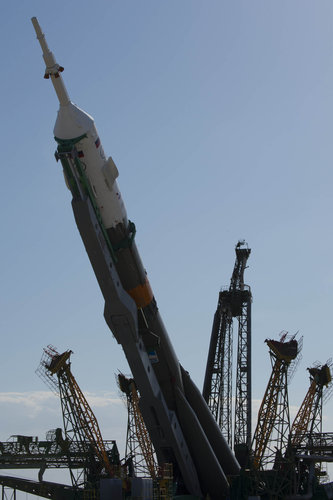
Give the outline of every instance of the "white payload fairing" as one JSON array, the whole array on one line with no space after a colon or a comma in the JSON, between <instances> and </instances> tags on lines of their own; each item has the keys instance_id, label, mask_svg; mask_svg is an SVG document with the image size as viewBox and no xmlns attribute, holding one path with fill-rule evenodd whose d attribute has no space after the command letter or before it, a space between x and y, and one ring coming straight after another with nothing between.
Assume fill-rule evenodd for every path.
<instances>
[{"instance_id":1,"label":"white payload fairing","mask_svg":"<svg viewBox=\"0 0 333 500\"><path fill-rule=\"evenodd\" d=\"M239 466L203 398L186 371L181 367L162 321L150 285L135 244L135 225L127 219L126 211L117 182L118 170L111 157L106 157L92 117L71 102L60 74L64 68L59 66L49 48L36 18L31 18L42 49L46 66L45 77L50 78L56 91L60 105L54 131L55 139L58 144L56 158L61 161L67 185L72 193L72 207L77 225L105 300L104 316L109 327L117 340L122 346L140 393L140 407L160 464L168 462L173 464L179 494L186 493L200 497L209 494L211 499L220 499L227 495L229 484L228 477L239 474Z\"/></svg>"}]
</instances>

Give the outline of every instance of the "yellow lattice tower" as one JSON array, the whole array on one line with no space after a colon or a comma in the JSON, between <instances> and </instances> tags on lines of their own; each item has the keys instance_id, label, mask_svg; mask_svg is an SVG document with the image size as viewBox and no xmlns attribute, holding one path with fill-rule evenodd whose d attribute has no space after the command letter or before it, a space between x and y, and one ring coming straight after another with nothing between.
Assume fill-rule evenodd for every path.
<instances>
[{"instance_id":1,"label":"yellow lattice tower","mask_svg":"<svg viewBox=\"0 0 333 500\"><path fill-rule=\"evenodd\" d=\"M254 434L253 443L253 467L257 470L270 463L274 463L276 453L283 452L282 448L287 446L287 439L290 431L289 412L287 389L287 376L290 365L295 360L299 353L299 348L298 343L293 336L291 340L287 340L287 333L285 333L279 341L268 339L265 341L269 346L272 365L272 372L258 414L257 426ZM272 436L274 431L278 438L275 438L276 445L274 447Z\"/></svg>"},{"instance_id":2,"label":"yellow lattice tower","mask_svg":"<svg viewBox=\"0 0 333 500\"><path fill-rule=\"evenodd\" d=\"M66 399L70 398L71 402L71 411L75 413L75 419L79 424L80 430L85 436L90 443L95 453L106 472L110 477L114 477L114 470L109 461L97 420L90 406L73 375L70 368L70 355L73 353L69 349L60 355L53 346L48 346L44 351L44 358L41 363L43 365L44 375L55 389L59 390L61 398ZM54 379L54 374L58 377L59 388Z\"/></svg>"}]
</instances>

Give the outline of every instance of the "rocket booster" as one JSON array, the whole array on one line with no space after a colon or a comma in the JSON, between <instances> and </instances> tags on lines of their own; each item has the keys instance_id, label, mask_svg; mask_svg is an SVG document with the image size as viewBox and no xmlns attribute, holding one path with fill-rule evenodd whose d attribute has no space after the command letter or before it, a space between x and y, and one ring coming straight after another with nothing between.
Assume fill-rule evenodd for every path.
<instances>
[{"instance_id":1,"label":"rocket booster","mask_svg":"<svg viewBox=\"0 0 333 500\"><path fill-rule=\"evenodd\" d=\"M55 139L58 145L56 158L62 162L66 183L73 195L72 206L77 225L105 300L105 319L116 339L122 346L141 395L140 402L141 410L151 437L159 462L173 462L176 477L185 485L185 491L198 496L209 493L212 499L219 498L229 490L226 475L237 475L240 467L217 427L212 426L206 403L181 367L161 318L144 268L135 243L136 226L128 220L125 207L117 182L118 170L112 158L105 155L93 118L70 101L61 74L63 68L59 66L49 48L36 18L31 18L42 49L46 67L44 77L52 80L60 105L54 129ZM196 438L195 446L192 438Z\"/></svg>"}]
</instances>

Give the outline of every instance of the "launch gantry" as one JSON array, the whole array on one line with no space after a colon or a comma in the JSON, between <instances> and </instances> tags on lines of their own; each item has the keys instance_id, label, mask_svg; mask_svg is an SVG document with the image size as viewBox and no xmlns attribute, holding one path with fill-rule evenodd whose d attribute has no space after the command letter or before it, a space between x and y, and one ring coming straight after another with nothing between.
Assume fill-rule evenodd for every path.
<instances>
[{"instance_id":1,"label":"launch gantry","mask_svg":"<svg viewBox=\"0 0 333 500\"><path fill-rule=\"evenodd\" d=\"M333 387L332 380L332 360L329 360L323 365L317 362L308 370L310 375L310 386L294 420L290 432L288 446L286 453L286 458L289 468L289 473L297 493L299 494L305 491L309 491L314 488L316 483L326 482L327 478L327 474L323 467L323 463L332 460L331 445L331 435L322 433L322 414L323 404L331 396Z\"/></svg>"},{"instance_id":2,"label":"launch gantry","mask_svg":"<svg viewBox=\"0 0 333 500\"><path fill-rule=\"evenodd\" d=\"M274 467L278 461L285 453L287 446L290 429L290 422L288 396L288 377L294 369L297 359L299 358L302 346L302 337L299 342L295 339L295 335L290 338L285 331L281 336L280 341L269 339L265 341L269 347L269 351L272 367L272 372L258 414L257 424L253 439L253 466L255 470L264 469L270 466Z\"/></svg>"},{"instance_id":3,"label":"launch gantry","mask_svg":"<svg viewBox=\"0 0 333 500\"><path fill-rule=\"evenodd\" d=\"M229 445L233 445L236 456L241 465L245 464L247 455L251 444L251 307L252 297L250 287L244 284L244 273L251 251L244 241L239 241L235 247L236 259L229 289L220 291L217 308L214 318L203 389L203 395ZM235 400L235 416L234 435L232 438L232 366L233 344L233 318L238 320L238 339Z\"/></svg>"},{"instance_id":4,"label":"launch gantry","mask_svg":"<svg viewBox=\"0 0 333 500\"><path fill-rule=\"evenodd\" d=\"M306 438L322 431L322 409L324 400L326 400L330 394L330 390L332 387L332 377L331 368L332 362L330 359L326 364L322 365L315 363L312 367L308 369L310 376L310 385L306 395L293 422L290 433L290 446L297 449L303 444Z\"/></svg>"},{"instance_id":5,"label":"launch gantry","mask_svg":"<svg viewBox=\"0 0 333 500\"><path fill-rule=\"evenodd\" d=\"M85 484L87 480L94 483L102 476L111 478L115 476L115 468L110 462L101 434L97 420L92 410L71 371L70 364L70 356L72 351L68 350L60 355L53 346L49 345L44 351L39 367L36 371L51 388L54 392L59 393L61 403L65 435L70 445L74 441L84 450L88 441L93 452L93 460L89 462L83 470L85 474L90 476L84 478L74 475L73 467L69 466L73 486L79 487Z\"/></svg>"},{"instance_id":6,"label":"launch gantry","mask_svg":"<svg viewBox=\"0 0 333 500\"><path fill-rule=\"evenodd\" d=\"M156 479L158 474L158 469L153 446L150 437L143 419L139 405L139 396L135 382L133 378L127 378L121 372L118 376L118 383L121 390L126 396L127 403L128 417L125 458L125 463L128 467L130 476L138 476L142 475Z\"/></svg>"}]
</instances>

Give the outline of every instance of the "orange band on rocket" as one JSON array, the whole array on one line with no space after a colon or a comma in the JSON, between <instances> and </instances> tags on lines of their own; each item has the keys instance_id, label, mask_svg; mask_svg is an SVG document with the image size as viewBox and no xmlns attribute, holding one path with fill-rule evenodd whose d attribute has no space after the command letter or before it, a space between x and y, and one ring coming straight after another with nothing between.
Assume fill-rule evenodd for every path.
<instances>
[{"instance_id":1,"label":"orange band on rocket","mask_svg":"<svg viewBox=\"0 0 333 500\"><path fill-rule=\"evenodd\" d=\"M138 308L143 308L149 305L153 298L153 293L149 283L148 278L145 283L142 285L141 284L130 290L127 290L127 292L134 300Z\"/></svg>"}]
</instances>

